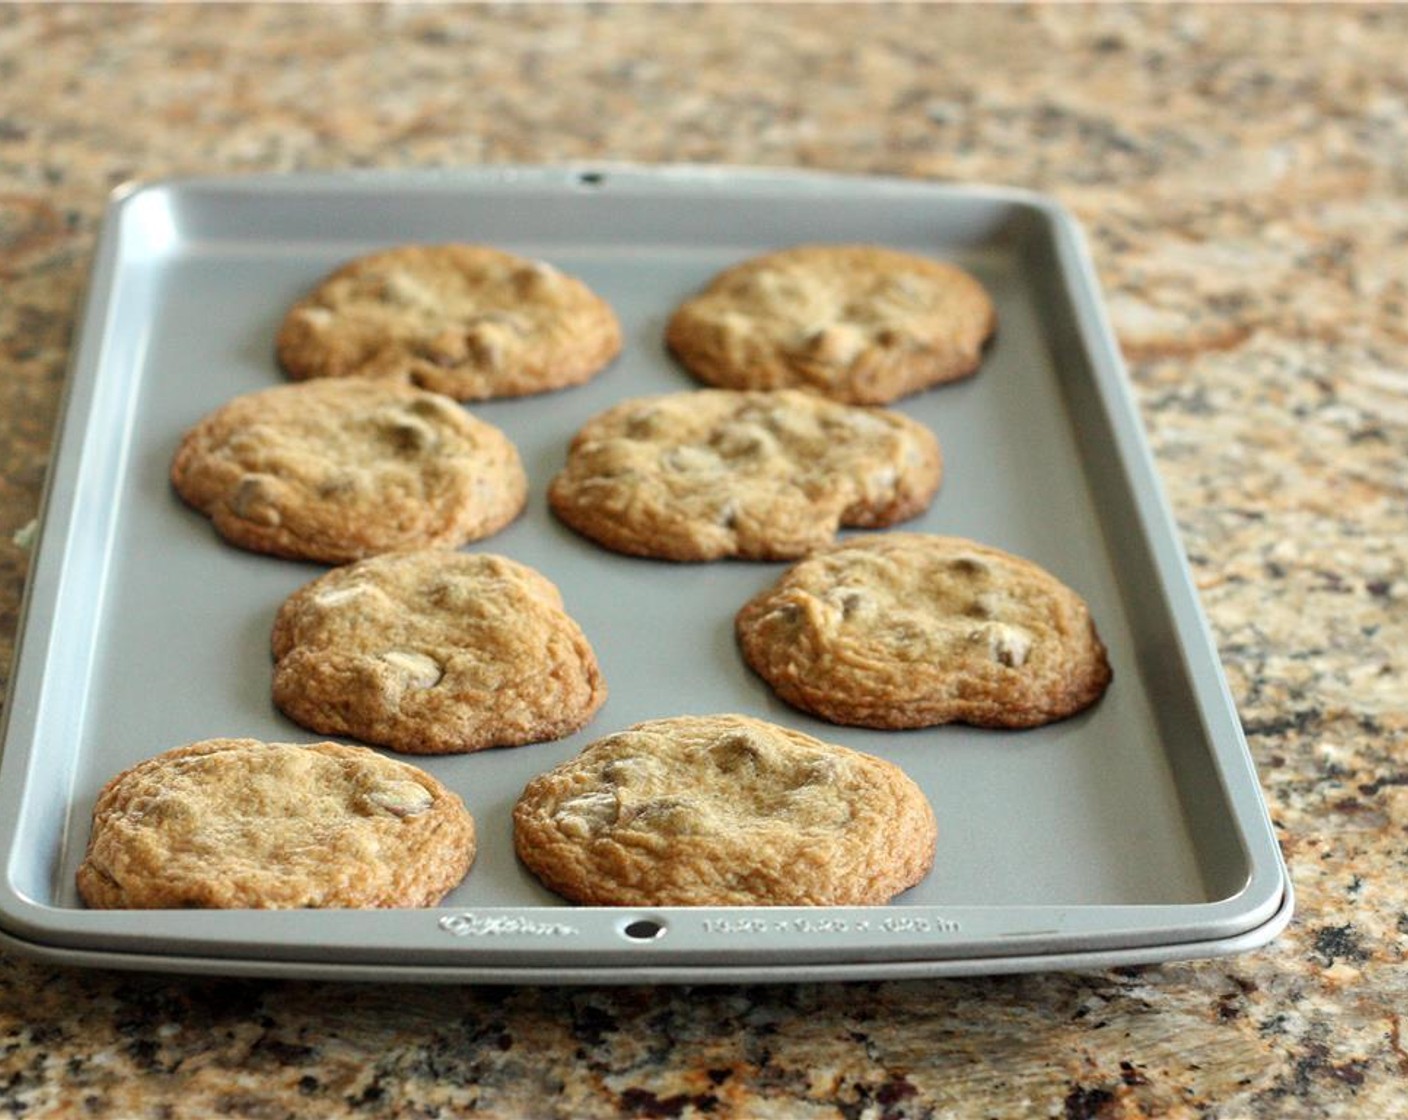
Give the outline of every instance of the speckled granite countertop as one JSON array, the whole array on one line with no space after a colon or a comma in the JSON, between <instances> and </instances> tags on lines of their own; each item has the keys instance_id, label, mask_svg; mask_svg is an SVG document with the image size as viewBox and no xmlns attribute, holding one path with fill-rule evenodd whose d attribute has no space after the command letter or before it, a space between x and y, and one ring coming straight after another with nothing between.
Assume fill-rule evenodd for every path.
<instances>
[{"instance_id":1,"label":"speckled granite countertop","mask_svg":"<svg viewBox=\"0 0 1408 1120\"><path fill-rule=\"evenodd\" d=\"M604 1116L851 1117L1392 1117L1408 1113L1408 684L1408 9L1330 6L1082 7L147 7L0 7L0 671L8 670L26 560L11 540L36 514L73 321L107 191L125 179L221 172L584 160L732 162L1009 183L1054 193L1086 223L1136 389L1299 895L1297 920L1271 947L1231 960L1101 973L960 981L674 989L428 988L181 979L59 970L0 955L0 1114L30 1117Z\"/></svg>"}]
</instances>

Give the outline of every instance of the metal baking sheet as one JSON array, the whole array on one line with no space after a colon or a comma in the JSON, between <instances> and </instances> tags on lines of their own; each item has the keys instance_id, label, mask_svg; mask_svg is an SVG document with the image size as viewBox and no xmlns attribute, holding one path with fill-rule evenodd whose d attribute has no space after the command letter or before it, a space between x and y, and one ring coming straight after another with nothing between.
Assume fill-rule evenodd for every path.
<instances>
[{"instance_id":1,"label":"metal baking sheet","mask_svg":"<svg viewBox=\"0 0 1408 1120\"><path fill-rule=\"evenodd\" d=\"M1020 191L805 173L605 166L178 180L127 189L112 200L95 261L30 580L0 762L0 928L5 945L65 963L223 973L478 981L634 982L930 976L1135 963L1245 951L1271 938L1290 918L1290 889L1248 752L1148 452L1077 225L1050 199ZM171 747L215 735L313 741L270 703L269 627L282 598L324 569L231 549L170 491L167 464L184 430L234 395L281 383L272 340L286 305L344 259L395 243L479 241L552 262L586 280L618 310L627 340L621 358L586 387L473 407L517 441L532 480L527 513L503 533L469 547L519 558L553 578L598 652L611 696L590 727L562 742L416 761L460 793L479 823L480 855L465 882L436 909L387 911L88 911L73 884L97 791L117 771ZM784 565L735 562L681 566L608 554L555 522L543 497L574 430L591 415L626 397L696 388L660 341L668 312L723 267L758 252L807 241L871 241L952 260L975 272L994 294L1001 326L979 375L895 405L936 430L947 476L933 508L906 528L972 537L1036 560L1085 595L1110 650L1116 679L1100 705L1069 721L1019 733L951 727L893 733L832 726L786 707L744 666L733 643L732 615ZM575 908L548 892L515 862L509 810L525 782L600 736L647 718L732 711L749 713L897 761L928 793L940 824L938 858L928 878L884 908Z\"/></svg>"}]
</instances>

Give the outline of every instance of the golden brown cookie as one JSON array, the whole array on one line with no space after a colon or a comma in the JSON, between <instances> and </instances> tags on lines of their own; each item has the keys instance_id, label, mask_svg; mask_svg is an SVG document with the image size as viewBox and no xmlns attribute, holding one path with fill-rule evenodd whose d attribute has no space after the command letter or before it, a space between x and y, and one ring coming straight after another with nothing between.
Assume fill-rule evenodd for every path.
<instances>
[{"instance_id":1,"label":"golden brown cookie","mask_svg":"<svg viewBox=\"0 0 1408 1120\"><path fill-rule=\"evenodd\" d=\"M983 346L996 327L995 309L984 287L965 270L934 260L876 245L803 245L752 258L721 273L698 295L681 304L667 324L666 343L685 366L703 382L726 388L759 389L798 388L849 404L884 404L920 390L972 374L979 366Z\"/></svg>"},{"instance_id":2,"label":"golden brown cookie","mask_svg":"<svg viewBox=\"0 0 1408 1120\"><path fill-rule=\"evenodd\" d=\"M573 439L565 468L549 486L549 503L563 522L608 548L629 554L681 561L706 561L726 557L767 560L793 559L833 540L840 526L880 528L917 515L929 505L940 483L942 468L938 441L926 427L896 412L847 406L798 391L760 392L701 390L625 401L589 421Z\"/></svg>"},{"instance_id":3,"label":"golden brown cookie","mask_svg":"<svg viewBox=\"0 0 1408 1120\"><path fill-rule=\"evenodd\" d=\"M276 352L281 365L293 379L358 376L402 379L463 401L531 394L587 382L621 350L621 329L612 308L580 281L547 264L481 245L442 244L402 246L363 256L336 269L288 311L277 337Z\"/></svg>"},{"instance_id":4,"label":"golden brown cookie","mask_svg":"<svg viewBox=\"0 0 1408 1120\"><path fill-rule=\"evenodd\" d=\"M303 746L246 739L214 739L181 747L147 760L117 776L101 791L93 812L91 837L76 879L81 898L94 908L388 908L433 906L466 876L475 855L475 824L460 798L424 771L369 750L327 742Z\"/></svg>"},{"instance_id":5,"label":"golden brown cookie","mask_svg":"<svg viewBox=\"0 0 1408 1120\"><path fill-rule=\"evenodd\" d=\"M520 859L550 889L573 901L593 905L871 905L883 903L922 879L932 864L937 831L931 806L922 791L895 764L753 718L726 715L665 719L642 723L590 745L578 756L529 781L513 812L515 845Z\"/></svg>"},{"instance_id":6,"label":"golden brown cookie","mask_svg":"<svg viewBox=\"0 0 1408 1120\"><path fill-rule=\"evenodd\" d=\"M351 380L280 386L236 398L208 415L186 434L173 459L170 478L182 499L211 518L217 531L231 543L253 551L336 564L396 549L455 546L493 534L513 520L526 503L527 480L516 448L498 428L476 418L445 396L394 384Z\"/></svg>"},{"instance_id":7,"label":"golden brown cookie","mask_svg":"<svg viewBox=\"0 0 1408 1120\"><path fill-rule=\"evenodd\" d=\"M445 754L539 742L571 734L587 723L605 701L606 691L592 648L574 620L565 612L559 590L536 570L498 555L426 551L389 554L332 570L296 591L279 609L272 632L275 704L296 722L322 734L346 735L410 754Z\"/></svg>"},{"instance_id":8,"label":"golden brown cookie","mask_svg":"<svg viewBox=\"0 0 1408 1120\"><path fill-rule=\"evenodd\" d=\"M744 659L787 703L836 723L890 729L922 727L954 722L1001 728L1031 727L1068 717L1098 701L1112 677L1106 654L1084 600L1052 575L1025 559L965 539L908 533L856 538L802 560L739 611L735 627Z\"/></svg>"}]
</instances>

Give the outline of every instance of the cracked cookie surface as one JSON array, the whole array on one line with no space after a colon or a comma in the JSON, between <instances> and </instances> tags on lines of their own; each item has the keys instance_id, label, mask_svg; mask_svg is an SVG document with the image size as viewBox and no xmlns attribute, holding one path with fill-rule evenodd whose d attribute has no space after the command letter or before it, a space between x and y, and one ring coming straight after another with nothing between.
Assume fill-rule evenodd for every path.
<instances>
[{"instance_id":1,"label":"cracked cookie surface","mask_svg":"<svg viewBox=\"0 0 1408 1120\"><path fill-rule=\"evenodd\" d=\"M879 528L916 516L929 505L941 482L942 464L938 441L925 426L897 412L844 405L798 391L699 390L623 401L590 420L573 439L564 469L551 482L548 497L553 510L567 525L604 546L623 553L680 561L706 561L729 557L764 560L793 559L831 542L841 526Z\"/></svg>"},{"instance_id":2,"label":"cracked cookie surface","mask_svg":"<svg viewBox=\"0 0 1408 1120\"><path fill-rule=\"evenodd\" d=\"M274 703L292 719L321 734L345 735L407 753L444 755L562 738L588 723L604 701L607 692L593 650L576 622L567 614L557 587L533 568L494 554L431 551L389 554L332 570L296 591L279 609L272 631Z\"/></svg>"},{"instance_id":3,"label":"cracked cookie surface","mask_svg":"<svg viewBox=\"0 0 1408 1120\"><path fill-rule=\"evenodd\" d=\"M455 546L492 535L513 520L526 504L527 480L518 452L506 435L442 395L390 383L327 381L275 387L238 397L207 415L185 435L171 463L171 481L183 500L208 516L224 539L242 548L284 557L338 564L397 549Z\"/></svg>"},{"instance_id":4,"label":"cracked cookie surface","mask_svg":"<svg viewBox=\"0 0 1408 1120\"><path fill-rule=\"evenodd\" d=\"M872 905L884 903L923 878L932 864L937 831L931 806L921 789L895 764L748 716L681 717L644 722L591 744L576 757L529 781L514 809L514 839L519 858L549 888L572 901L592 905Z\"/></svg>"},{"instance_id":5,"label":"cracked cookie surface","mask_svg":"<svg viewBox=\"0 0 1408 1120\"><path fill-rule=\"evenodd\" d=\"M304 746L229 738L192 743L146 760L109 781L95 802L90 842L76 878L81 898L93 908L370 908L421 907L435 905L466 876L475 856L475 823L460 798L423 770L364 748L326 742Z\"/></svg>"},{"instance_id":6,"label":"cracked cookie surface","mask_svg":"<svg viewBox=\"0 0 1408 1120\"><path fill-rule=\"evenodd\" d=\"M292 378L359 377L402 379L463 401L534 394L585 382L605 367L621 349L621 329L612 308L581 281L548 264L485 246L458 244L404 245L363 256L336 269L288 310L276 339L276 357Z\"/></svg>"},{"instance_id":7,"label":"cracked cookie surface","mask_svg":"<svg viewBox=\"0 0 1408 1120\"><path fill-rule=\"evenodd\" d=\"M681 303L668 322L665 336L668 347L698 379L718 387L752 389L798 388L849 404L883 404L933 386L965 377L978 370L984 345L996 328L996 311L984 286L966 271L944 262L876 245L800 245L749 259L720 273L697 295Z\"/></svg>"},{"instance_id":8,"label":"cracked cookie surface","mask_svg":"<svg viewBox=\"0 0 1408 1120\"><path fill-rule=\"evenodd\" d=\"M1023 558L963 538L897 533L858 538L810 556L785 572L775 584L745 604L736 616L736 634L745 660L787 703L836 723L887 729L922 727L954 722L1001 728L1032 727L1068 717L1096 703L1112 679L1106 652L1083 598L1045 570Z\"/></svg>"}]
</instances>

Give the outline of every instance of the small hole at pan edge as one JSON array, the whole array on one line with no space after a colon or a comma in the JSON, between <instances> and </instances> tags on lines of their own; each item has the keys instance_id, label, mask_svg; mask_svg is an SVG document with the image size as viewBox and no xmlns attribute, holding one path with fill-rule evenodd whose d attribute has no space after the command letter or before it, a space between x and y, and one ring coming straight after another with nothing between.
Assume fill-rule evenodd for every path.
<instances>
[{"instance_id":1,"label":"small hole at pan edge","mask_svg":"<svg viewBox=\"0 0 1408 1120\"><path fill-rule=\"evenodd\" d=\"M653 941L663 936L666 932L667 928L664 923L654 919L646 918L635 918L625 923L619 927L622 934L629 939L641 942Z\"/></svg>"}]
</instances>

